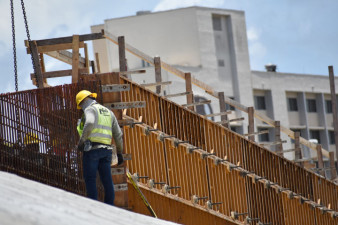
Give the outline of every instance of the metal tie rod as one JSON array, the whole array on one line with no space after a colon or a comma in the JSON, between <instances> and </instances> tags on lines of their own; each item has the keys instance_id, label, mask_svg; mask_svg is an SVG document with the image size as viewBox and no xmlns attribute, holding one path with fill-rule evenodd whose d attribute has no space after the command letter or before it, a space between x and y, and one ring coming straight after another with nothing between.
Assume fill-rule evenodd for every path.
<instances>
[{"instance_id":1,"label":"metal tie rod","mask_svg":"<svg viewBox=\"0 0 338 225\"><path fill-rule=\"evenodd\" d=\"M159 86L160 85L161 86L168 85L172 84L172 81L167 81L163 82L152 83L144 84L140 84L140 86L144 87Z\"/></svg>"},{"instance_id":2,"label":"metal tie rod","mask_svg":"<svg viewBox=\"0 0 338 225\"><path fill-rule=\"evenodd\" d=\"M249 212L239 213L235 211L231 211L231 218L235 220L236 220L240 217L238 216L247 215L248 213Z\"/></svg>"},{"instance_id":3,"label":"metal tie rod","mask_svg":"<svg viewBox=\"0 0 338 225\"><path fill-rule=\"evenodd\" d=\"M226 166L228 171L230 172L234 169L236 168L240 168L242 166L238 165L233 165L235 164L228 163Z\"/></svg>"},{"instance_id":4,"label":"metal tie rod","mask_svg":"<svg viewBox=\"0 0 338 225\"><path fill-rule=\"evenodd\" d=\"M162 96L168 98L182 96L191 94L191 92L182 92L184 93L179 93L167 95Z\"/></svg>"},{"instance_id":5,"label":"metal tie rod","mask_svg":"<svg viewBox=\"0 0 338 225\"><path fill-rule=\"evenodd\" d=\"M210 104L211 102L211 100L204 100L206 101L197 102L189 104L184 104L180 106L184 107L197 106L199 105Z\"/></svg>"},{"instance_id":6,"label":"metal tie rod","mask_svg":"<svg viewBox=\"0 0 338 225\"><path fill-rule=\"evenodd\" d=\"M203 197L198 197L197 195L193 195L191 200L192 202L192 203L196 204L199 202L197 201L204 200L208 199L208 197L207 196Z\"/></svg>"},{"instance_id":7,"label":"metal tie rod","mask_svg":"<svg viewBox=\"0 0 338 225\"><path fill-rule=\"evenodd\" d=\"M149 127L145 127L147 128L144 128L144 133L147 137L150 133L150 132L154 131L158 131L158 129L153 129Z\"/></svg>"},{"instance_id":8,"label":"metal tie rod","mask_svg":"<svg viewBox=\"0 0 338 225\"><path fill-rule=\"evenodd\" d=\"M318 208L323 207L323 205L315 203L311 204L310 203L310 207L312 210Z\"/></svg>"},{"instance_id":9,"label":"metal tie rod","mask_svg":"<svg viewBox=\"0 0 338 225\"><path fill-rule=\"evenodd\" d=\"M163 132L158 135L158 140L162 142L167 138L172 138L176 136L172 135L165 135Z\"/></svg>"},{"instance_id":10,"label":"metal tie rod","mask_svg":"<svg viewBox=\"0 0 338 225\"><path fill-rule=\"evenodd\" d=\"M187 149L187 153L191 154L194 150L200 149L202 148L196 147L188 147Z\"/></svg>"},{"instance_id":11,"label":"metal tie rod","mask_svg":"<svg viewBox=\"0 0 338 225\"><path fill-rule=\"evenodd\" d=\"M264 177L260 177L256 175L255 174L252 178L252 182L255 183L259 181L260 180L267 179Z\"/></svg>"},{"instance_id":12,"label":"metal tie rod","mask_svg":"<svg viewBox=\"0 0 338 225\"><path fill-rule=\"evenodd\" d=\"M214 163L216 166L223 162L227 162L228 161L226 155L224 159L219 158L215 158L214 161Z\"/></svg>"},{"instance_id":13,"label":"metal tie rod","mask_svg":"<svg viewBox=\"0 0 338 225\"><path fill-rule=\"evenodd\" d=\"M250 223L254 221L258 221L261 219L259 218L250 218L248 215L245 219L246 224L247 223Z\"/></svg>"},{"instance_id":14,"label":"metal tie rod","mask_svg":"<svg viewBox=\"0 0 338 225\"><path fill-rule=\"evenodd\" d=\"M138 121L136 122L132 119L121 119L123 120L118 120L119 127L120 126L131 126L129 127L133 128L135 124L143 124L143 122L138 122Z\"/></svg>"},{"instance_id":15,"label":"metal tie rod","mask_svg":"<svg viewBox=\"0 0 338 225\"><path fill-rule=\"evenodd\" d=\"M189 143L189 141L182 141L176 138L175 138L172 142L175 147L177 148L179 145L180 144Z\"/></svg>"},{"instance_id":16,"label":"metal tie rod","mask_svg":"<svg viewBox=\"0 0 338 225\"><path fill-rule=\"evenodd\" d=\"M166 184L162 187L162 191L164 194L169 192L169 191L173 189L178 189L182 187L178 186L172 186L172 187Z\"/></svg>"},{"instance_id":17,"label":"metal tie rod","mask_svg":"<svg viewBox=\"0 0 338 225\"><path fill-rule=\"evenodd\" d=\"M130 128L134 128L134 125L139 124L143 124L143 122L133 122L129 124Z\"/></svg>"},{"instance_id":18,"label":"metal tie rod","mask_svg":"<svg viewBox=\"0 0 338 225\"><path fill-rule=\"evenodd\" d=\"M264 187L267 189L271 188L272 186L279 185L277 183L273 183L268 180L266 180L265 184L264 182Z\"/></svg>"},{"instance_id":19,"label":"metal tie rod","mask_svg":"<svg viewBox=\"0 0 338 225\"><path fill-rule=\"evenodd\" d=\"M214 155L216 154L212 151L211 153L202 153L201 155L201 159L204 159L209 156Z\"/></svg>"},{"instance_id":20,"label":"metal tie rod","mask_svg":"<svg viewBox=\"0 0 338 225\"><path fill-rule=\"evenodd\" d=\"M279 188L276 190L277 194L279 194L284 191L288 191L291 189L289 188Z\"/></svg>"},{"instance_id":21,"label":"metal tie rod","mask_svg":"<svg viewBox=\"0 0 338 225\"><path fill-rule=\"evenodd\" d=\"M147 183L147 184L149 188L154 188L155 185L164 185L167 183L163 182L155 182L154 179L149 179Z\"/></svg>"},{"instance_id":22,"label":"metal tie rod","mask_svg":"<svg viewBox=\"0 0 338 225\"><path fill-rule=\"evenodd\" d=\"M307 202L312 201L309 199L305 199L307 198L300 197L299 200L300 204L304 204L302 203Z\"/></svg>"},{"instance_id":23,"label":"metal tie rod","mask_svg":"<svg viewBox=\"0 0 338 225\"><path fill-rule=\"evenodd\" d=\"M244 171L240 171L240 176L245 177L250 174L254 174L254 172L246 171L242 170Z\"/></svg>"},{"instance_id":24,"label":"metal tie rod","mask_svg":"<svg viewBox=\"0 0 338 225\"><path fill-rule=\"evenodd\" d=\"M146 176L139 176L138 173L134 173L132 176L133 179L138 182L140 179L147 179L150 177Z\"/></svg>"},{"instance_id":25,"label":"metal tie rod","mask_svg":"<svg viewBox=\"0 0 338 225\"><path fill-rule=\"evenodd\" d=\"M224 203L222 202L216 202L214 203L209 200L206 202L206 204L207 208L212 209L213 204L214 205L219 205Z\"/></svg>"},{"instance_id":26,"label":"metal tie rod","mask_svg":"<svg viewBox=\"0 0 338 225\"><path fill-rule=\"evenodd\" d=\"M295 192L291 191L288 193L288 198L291 199L292 199L297 196L301 196L301 194L293 193Z\"/></svg>"}]
</instances>

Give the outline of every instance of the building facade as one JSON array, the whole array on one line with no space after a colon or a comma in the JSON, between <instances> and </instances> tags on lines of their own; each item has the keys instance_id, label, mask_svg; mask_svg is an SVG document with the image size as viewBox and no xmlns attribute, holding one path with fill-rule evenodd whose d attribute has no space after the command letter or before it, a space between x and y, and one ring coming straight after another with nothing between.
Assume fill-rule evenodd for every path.
<instances>
[{"instance_id":1,"label":"building facade","mask_svg":"<svg viewBox=\"0 0 338 225\"><path fill-rule=\"evenodd\" d=\"M329 80L328 76L284 73L272 71L251 71L245 20L245 13L241 11L199 7L190 7L186 8L153 13L149 12L139 12L138 15L105 20L103 24L91 26L92 32L100 32L102 28L116 36L124 36L127 43L151 56L160 56L162 61L172 65L185 72L191 72L194 77L212 87L215 91L222 92L227 96L246 106L254 106L256 110L275 120L280 121L281 125L300 132L302 137L309 139L315 139L327 150L335 151L332 112ZM96 40L93 45L93 51L99 53L101 72L117 71L119 67L118 52L118 46L107 40ZM132 80L141 83L155 82L153 68L146 62L128 53L126 54L128 70L146 69L148 73L141 75L132 75ZM162 93L164 95L183 92L185 88L184 80L162 70L162 81L172 80L172 85L163 88ZM194 86L193 91L198 100L212 99L211 105L197 108L205 114L219 112L219 103L202 89ZM258 120L255 120L255 130L269 129L269 133L256 137L257 142L269 142L274 141L274 128ZM248 124L245 119L243 122L235 122L231 124L231 128L238 133L246 133ZM291 149L294 143L283 133L281 139L288 141L283 145L284 149ZM229 119L247 115L235 109ZM303 148L303 158L317 155ZM185 104L185 97L176 97L174 101L181 104ZM286 153L287 158L293 159L294 153ZM335 82L338 88L338 78ZM216 116L215 120L220 120Z\"/></svg>"}]
</instances>

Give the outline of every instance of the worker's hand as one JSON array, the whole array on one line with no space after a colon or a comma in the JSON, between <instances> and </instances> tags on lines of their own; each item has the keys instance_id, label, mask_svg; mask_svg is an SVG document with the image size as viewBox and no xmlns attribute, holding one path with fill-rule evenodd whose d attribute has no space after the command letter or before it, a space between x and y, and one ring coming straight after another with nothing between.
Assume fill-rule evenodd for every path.
<instances>
[{"instance_id":1,"label":"worker's hand","mask_svg":"<svg viewBox=\"0 0 338 225\"><path fill-rule=\"evenodd\" d=\"M120 153L117 153L118 161L118 165L120 165L124 162L123 157L124 156Z\"/></svg>"},{"instance_id":2,"label":"worker's hand","mask_svg":"<svg viewBox=\"0 0 338 225\"><path fill-rule=\"evenodd\" d=\"M79 143L77 147L77 150L80 151L84 151L84 143Z\"/></svg>"}]
</instances>

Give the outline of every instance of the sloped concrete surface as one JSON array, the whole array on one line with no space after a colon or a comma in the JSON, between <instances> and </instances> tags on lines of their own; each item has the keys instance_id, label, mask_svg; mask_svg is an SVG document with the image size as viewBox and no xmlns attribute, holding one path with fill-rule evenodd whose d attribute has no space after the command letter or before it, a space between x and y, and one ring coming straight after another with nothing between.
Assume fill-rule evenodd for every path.
<instances>
[{"instance_id":1,"label":"sloped concrete surface","mask_svg":"<svg viewBox=\"0 0 338 225\"><path fill-rule=\"evenodd\" d=\"M174 223L154 218L131 212L96 201L49 186L20 177L16 175L0 171L0 225L19 225L23 224L28 225L78 225L78 224L85 225L106 225L110 224L119 225L131 224L136 225L174 225Z\"/></svg>"}]
</instances>

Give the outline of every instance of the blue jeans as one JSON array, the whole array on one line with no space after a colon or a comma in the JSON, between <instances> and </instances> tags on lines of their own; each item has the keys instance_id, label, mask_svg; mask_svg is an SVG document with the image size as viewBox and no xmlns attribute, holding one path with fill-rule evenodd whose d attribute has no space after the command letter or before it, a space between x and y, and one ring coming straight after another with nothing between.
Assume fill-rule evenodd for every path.
<instances>
[{"instance_id":1,"label":"blue jeans","mask_svg":"<svg viewBox=\"0 0 338 225\"><path fill-rule=\"evenodd\" d=\"M114 200L115 196L114 189L114 185L112 179L111 171L112 151L104 148L99 148L101 149L96 149L88 151L83 153L83 175L85 180L87 196L92 199L97 200L98 192L97 194L96 179L97 170L98 171L102 184L103 184L105 193L104 202L111 205L114 205Z\"/></svg>"}]
</instances>

